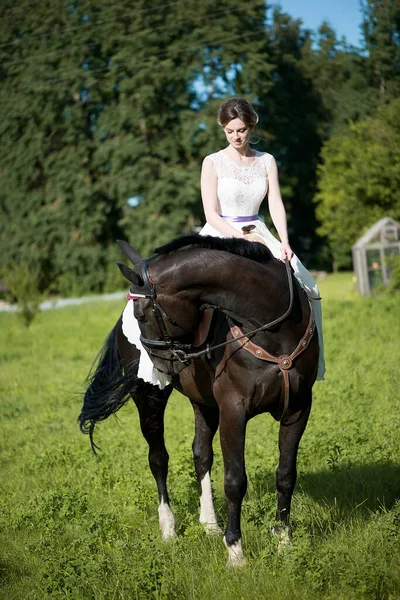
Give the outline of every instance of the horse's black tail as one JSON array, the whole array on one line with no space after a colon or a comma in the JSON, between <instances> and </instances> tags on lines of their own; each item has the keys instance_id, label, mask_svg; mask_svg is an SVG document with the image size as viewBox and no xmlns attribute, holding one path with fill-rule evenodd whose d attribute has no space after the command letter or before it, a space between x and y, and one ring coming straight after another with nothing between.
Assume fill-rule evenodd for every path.
<instances>
[{"instance_id":1,"label":"horse's black tail","mask_svg":"<svg viewBox=\"0 0 400 600\"><path fill-rule=\"evenodd\" d=\"M129 400L129 393L133 388L137 373L139 360L133 361L124 374L118 346L118 333L120 329L122 319L120 318L108 337L98 357L97 368L93 373L93 366L87 379L89 385L84 397L83 407L78 419L82 433L89 434L92 448L95 453L98 448L94 442L93 437L94 428L97 422L104 420L117 411Z\"/></svg>"}]
</instances>

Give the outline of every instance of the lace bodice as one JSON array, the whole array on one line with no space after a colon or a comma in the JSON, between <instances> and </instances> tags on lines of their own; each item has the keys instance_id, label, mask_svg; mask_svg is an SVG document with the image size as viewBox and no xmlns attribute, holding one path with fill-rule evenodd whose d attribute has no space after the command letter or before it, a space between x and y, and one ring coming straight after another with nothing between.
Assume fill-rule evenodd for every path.
<instances>
[{"instance_id":1,"label":"lace bodice","mask_svg":"<svg viewBox=\"0 0 400 600\"><path fill-rule=\"evenodd\" d=\"M270 168L272 159L272 155L265 153L257 153L254 162L250 165L246 167L239 167L226 155L224 151L220 151L209 156L213 163L218 179L217 188L217 192L220 205L220 214L224 216L249 216L257 214L262 201L267 193L268 187L268 172Z\"/></svg>"}]
</instances>

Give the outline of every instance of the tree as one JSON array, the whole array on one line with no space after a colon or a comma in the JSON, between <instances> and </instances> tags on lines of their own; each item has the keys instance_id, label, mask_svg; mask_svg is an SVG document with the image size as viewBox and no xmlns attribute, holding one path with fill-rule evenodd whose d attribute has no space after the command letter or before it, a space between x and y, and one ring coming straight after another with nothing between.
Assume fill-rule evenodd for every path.
<instances>
[{"instance_id":1,"label":"tree","mask_svg":"<svg viewBox=\"0 0 400 600\"><path fill-rule=\"evenodd\" d=\"M324 23L316 35L303 27L301 21L293 19L288 15L275 9L269 33L268 57L273 66L272 73L273 86L259 93L259 104L262 128L265 132L263 144L276 158L279 166L281 188L287 212L289 235L294 249L306 264L315 268L327 265L324 246L315 234L317 224L313 200L317 184L316 171L321 147L331 131L339 91L345 78L348 59L343 45L337 41L335 33Z\"/></svg>"},{"instance_id":2,"label":"tree","mask_svg":"<svg viewBox=\"0 0 400 600\"><path fill-rule=\"evenodd\" d=\"M371 86L379 92L381 102L385 102L400 96L400 0L365 0L363 4L364 17L363 30L365 41L365 49L368 53L369 57L367 65Z\"/></svg>"},{"instance_id":3,"label":"tree","mask_svg":"<svg viewBox=\"0 0 400 600\"><path fill-rule=\"evenodd\" d=\"M101 289L104 279L104 249L116 226L115 209L99 185L92 162L95 145L93 126L101 97L99 72L93 70L105 68L108 58L93 38L93 31L87 28L84 11L71 4L63 6L54 1L38 5L33 12L27 0L22 0L16 5L5 6L1 21L1 54L0 131L1 135L0 160L2 167L0 244L1 266L12 270L15 264L24 263L40 270L39 288L52 287L66 293ZM92 91L89 99L86 89L91 83Z\"/></svg>"},{"instance_id":4,"label":"tree","mask_svg":"<svg viewBox=\"0 0 400 600\"><path fill-rule=\"evenodd\" d=\"M113 263L119 253L114 240L125 237L146 256L157 246L203 222L199 183L202 158L222 146L225 138L216 121L217 106L227 96L242 95L254 103L260 115L260 148L277 156L293 245L308 265L321 264L323 246L314 233L317 223L312 199L316 189L316 171L321 146L339 122L343 127L349 119L364 116L364 109L355 97L347 113L339 99L348 81L350 96L362 78L365 59L346 49L328 26L322 25L316 37L289 16L265 7L264 0L242 3L230 0L196 2L189 0L167 3L156 0L97 1L77 0L69 5L47 0L32 11L28 0L13 3L7 0L0 7L0 132L1 136L0 157L2 185L0 189L0 269L12 272L16 263L28 264L39 273L38 290L51 289L66 294L107 289L120 280Z\"/></svg>"},{"instance_id":5,"label":"tree","mask_svg":"<svg viewBox=\"0 0 400 600\"><path fill-rule=\"evenodd\" d=\"M320 177L318 193L316 197L317 204L317 216L321 223L319 234L327 238L336 268L349 268L351 264L351 246L375 221L384 216L390 216L394 219L400 219L400 100L395 100L387 105L381 105L376 116L351 125L346 131L332 137L324 146L322 153L323 162L318 169Z\"/></svg>"},{"instance_id":6,"label":"tree","mask_svg":"<svg viewBox=\"0 0 400 600\"><path fill-rule=\"evenodd\" d=\"M151 253L156 245L162 244L175 236L192 230L195 223L199 224L202 211L199 190L199 179L202 158L220 145L220 134L216 119L216 106L228 90L250 95L257 79L266 79L268 75L268 63L260 59L260 51L265 43L264 16L264 4L260 0L243 6L231 0L224 0L216 4L208 0L199 4L192 1L185 4L185 13L180 12L180 8L164 10L161 2L160 10L151 16L151 28L154 32L154 39L146 36L135 38L135 60L131 63L132 47L121 46L117 54L113 52L113 62L109 77L110 93L107 103L98 120L98 128L108 133L97 149L97 160L110 167L103 177L104 186L118 201L122 216L121 225L130 241L145 254ZM130 196L136 206L130 207L127 201ZM237 43L239 32L242 43Z\"/></svg>"},{"instance_id":7,"label":"tree","mask_svg":"<svg viewBox=\"0 0 400 600\"><path fill-rule=\"evenodd\" d=\"M52 0L32 11L27 0L2 6L0 61L2 88L0 99L2 186L0 206L3 217L0 227L0 255L3 268L12 267L16 260L40 265L41 288L50 286L64 293L104 289L105 271L115 250L115 238L126 237L145 254L150 254L155 246L192 227L201 209L198 182L202 157L217 145L218 128L210 112L213 98L219 98L231 88L249 94L258 79L268 74L268 66L259 56L264 41L264 3L260 0L244 6L230 0L218 2L185 2L185 12L179 2L167 4L157 0L150 5L143 0L111 3L101 0L95 4L76 3L63 6ZM201 111L207 101L209 110Z\"/></svg>"}]
</instances>

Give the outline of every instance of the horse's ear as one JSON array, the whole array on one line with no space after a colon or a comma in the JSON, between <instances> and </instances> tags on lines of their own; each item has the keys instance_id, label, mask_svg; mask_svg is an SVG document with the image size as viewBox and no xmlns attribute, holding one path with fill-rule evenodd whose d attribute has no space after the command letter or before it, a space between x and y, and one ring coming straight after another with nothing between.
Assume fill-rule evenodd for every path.
<instances>
[{"instance_id":1,"label":"horse's ear","mask_svg":"<svg viewBox=\"0 0 400 600\"><path fill-rule=\"evenodd\" d=\"M117 240L117 242L120 248L125 255L134 266L138 264L143 260L140 254L127 242L123 240Z\"/></svg>"},{"instance_id":2,"label":"horse's ear","mask_svg":"<svg viewBox=\"0 0 400 600\"><path fill-rule=\"evenodd\" d=\"M122 263L118 262L115 264L117 264L123 276L129 281L136 287L143 287L144 282L140 276L126 265Z\"/></svg>"}]
</instances>

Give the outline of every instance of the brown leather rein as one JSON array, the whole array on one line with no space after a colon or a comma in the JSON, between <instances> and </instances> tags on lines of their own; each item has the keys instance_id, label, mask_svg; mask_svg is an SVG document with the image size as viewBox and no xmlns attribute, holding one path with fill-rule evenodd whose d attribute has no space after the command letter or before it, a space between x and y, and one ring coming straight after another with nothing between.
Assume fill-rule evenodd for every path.
<instances>
[{"instance_id":1,"label":"brown leather rein","mask_svg":"<svg viewBox=\"0 0 400 600\"><path fill-rule=\"evenodd\" d=\"M193 346L190 344L184 344L171 339L166 329L165 324L163 319L165 318L171 323L185 330L187 329L182 326L174 319L170 318L157 300L157 296L155 284L149 276L147 260L144 260L142 264L142 277L145 283L144 289L149 289L148 293L142 295L152 302L152 308L162 339L163 340L153 340L140 336L140 339L149 354L161 359L169 361L178 361L189 364L190 359L199 358L204 355L210 356L211 351L221 348L241 339L248 337L252 337L258 333L273 327L281 322L288 317L292 310L293 304L293 283L291 270L289 261L285 258L285 265L289 288L289 305L284 314L268 323L230 340L212 346L207 345L205 349L195 352L188 352ZM151 351L156 349L161 350L168 350L172 353L173 357L163 357ZM225 312L223 307L218 306L208 305L218 309ZM130 297L135 297L133 292Z\"/></svg>"}]
</instances>

